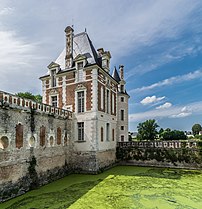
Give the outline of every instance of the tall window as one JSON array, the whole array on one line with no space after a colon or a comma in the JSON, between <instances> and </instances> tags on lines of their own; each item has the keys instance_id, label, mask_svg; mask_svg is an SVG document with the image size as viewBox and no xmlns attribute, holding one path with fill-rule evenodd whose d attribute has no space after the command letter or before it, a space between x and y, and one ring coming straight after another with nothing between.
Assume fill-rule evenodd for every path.
<instances>
[{"instance_id":1,"label":"tall window","mask_svg":"<svg viewBox=\"0 0 202 209\"><path fill-rule=\"evenodd\" d=\"M78 140L80 141L84 141L84 122L79 122L78 124L77 122L78 128Z\"/></svg>"},{"instance_id":2,"label":"tall window","mask_svg":"<svg viewBox=\"0 0 202 209\"><path fill-rule=\"evenodd\" d=\"M114 107L114 103L115 97L113 92L112 95L112 114L115 112Z\"/></svg>"},{"instance_id":3,"label":"tall window","mask_svg":"<svg viewBox=\"0 0 202 209\"><path fill-rule=\"evenodd\" d=\"M18 149L22 147L23 147L23 125L19 124L17 125L16 126L16 146Z\"/></svg>"},{"instance_id":4,"label":"tall window","mask_svg":"<svg viewBox=\"0 0 202 209\"><path fill-rule=\"evenodd\" d=\"M78 103L78 113L84 112L84 91L79 91L81 92L77 92L77 97L78 101L77 105Z\"/></svg>"},{"instance_id":5,"label":"tall window","mask_svg":"<svg viewBox=\"0 0 202 209\"><path fill-rule=\"evenodd\" d=\"M121 110L121 120L124 121L124 110Z\"/></svg>"},{"instance_id":6,"label":"tall window","mask_svg":"<svg viewBox=\"0 0 202 209\"><path fill-rule=\"evenodd\" d=\"M120 87L120 91L123 92L124 92L124 85L121 85Z\"/></svg>"},{"instance_id":7,"label":"tall window","mask_svg":"<svg viewBox=\"0 0 202 209\"><path fill-rule=\"evenodd\" d=\"M57 107L57 96L53 96L51 97L52 101L52 105L53 107Z\"/></svg>"},{"instance_id":8,"label":"tall window","mask_svg":"<svg viewBox=\"0 0 202 209\"><path fill-rule=\"evenodd\" d=\"M60 145L61 144L62 132L60 127L58 127L57 130L57 144Z\"/></svg>"},{"instance_id":9,"label":"tall window","mask_svg":"<svg viewBox=\"0 0 202 209\"><path fill-rule=\"evenodd\" d=\"M101 108L103 111L104 107L104 88L105 87L101 86L101 96L100 94L101 98Z\"/></svg>"},{"instance_id":10,"label":"tall window","mask_svg":"<svg viewBox=\"0 0 202 209\"><path fill-rule=\"evenodd\" d=\"M121 120L124 120L124 110L121 110Z\"/></svg>"},{"instance_id":11,"label":"tall window","mask_svg":"<svg viewBox=\"0 0 202 209\"><path fill-rule=\"evenodd\" d=\"M124 135L121 135L121 140L123 143L124 139Z\"/></svg>"},{"instance_id":12,"label":"tall window","mask_svg":"<svg viewBox=\"0 0 202 209\"><path fill-rule=\"evenodd\" d=\"M114 141L115 137L115 131L116 130L112 129L112 141Z\"/></svg>"},{"instance_id":13,"label":"tall window","mask_svg":"<svg viewBox=\"0 0 202 209\"><path fill-rule=\"evenodd\" d=\"M45 139L46 135L46 129L43 125L41 128L40 126L40 146L44 146L45 145L45 141L46 137Z\"/></svg>"},{"instance_id":14,"label":"tall window","mask_svg":"<svg viewBox=\"0 0 202 209\"><path fill-rule=\"evenodd\" d=\"M56 86L56 70L52 70L51 73L51 86L54 87Z\"/></svg>"},{"instance_id":15,"label":"tall window","mask_svg":"<svg viewBox=\"0 0 202 209\"><path fill-rule=\"evenodd\" d=\"M103 142L104 141L103 128L102 126L101 128L101 142Z\"/></svg>"},{"instance_id":16,"label":"tall window","mask_svg":"<svg viewBox=\"0 0 202 209\"><path fill-rule=\"evenodd\" d=\"M107 107L107 113L109 113L109 90L107 90L107 105L106 103Z\"/></svg>"},{"instance_id":17,"label":"tall window","mask_svg":"<svg viewBox=\"0 0 202 209\"><path fill-rule=\"evenodd\" d=\"M83 62L80 62L77 64L78 68L78 81L83 81Z\"/></svg>"},{"instance_id":18,"label":"tall window","mask_svg":"<svg viewBox=\"0 0 202 209\"><path fill-rule=\"evenodd\" d=\"M124 102L124 97L121 97L121 102Z\"/></svg>"},{"instance_id":19,"label":"tall window","mask_svg":"<svg viewBox=\"0 0 202 209\"><path fill-rule=\"evenodd\" d=\"M109 141L109 123L107 123L106 126L106 141Z\"/></svg>"}]
</instances>

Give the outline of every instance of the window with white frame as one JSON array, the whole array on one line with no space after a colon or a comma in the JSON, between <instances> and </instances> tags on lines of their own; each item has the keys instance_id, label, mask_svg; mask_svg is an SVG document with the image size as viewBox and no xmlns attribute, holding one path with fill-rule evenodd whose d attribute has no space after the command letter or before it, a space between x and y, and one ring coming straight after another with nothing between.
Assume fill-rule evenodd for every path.
<instances>
[{"instance_id":1,"label":"window with white frame","mask_svg":"<svg viewBox=\"0 0 202 209\"><path fill-rule=\"evenodd\" d=\"M78 131L78 141L84 141L84 122L79 122L77 123Z\"/></svg>"},{"instance_id":2,"label":"window with white frame","mask_svg":"<svg viewBox=\"0 0 202 209\"><path fill-rule=\"evenodd\" d=\"M56 85L56 69L52 70L51 71L51 87L55 87Z\"/></svg>"},{"instance_id":3,"label":"window with white frame","mask_svg":"<svg viewBox=\"0 0 202 209\"><path fill-rule=\"evenodd\" d=\"M52 105L53 107L57 107L57 96L53 96L51 97Z\"/></svg>"},{"instance_id":4,"label":"window with white frame","mask_svg":"<svg viewBox=\"0 0 202 209\"><path fill-rule=\"evenodd\" d=\"M106 106L107 112L108 114L109 112L109 107L110 109L109 102L109 90L107 90L107 99L106 104L107 108Z\"/></svg>"},{"instance_id":5,"label":"window with white frame","mask_svg":"<svg viewBox=\"0 0 202 209\"><path fill-rule=\"evenodd\" d=\"M101 108L103 111L104 107L104 88L105 87L101 86L101 95L100 93L101 99Z\"/></svg>"},{"instance_id":6,"label":"window with white frame","mask_svg":"<svg viewBox=\"0 0 202 209\"><path fill-rule=\"evenodd\" d=\"M80 91L78 92L77 93L77 101L78 113L84 112L84 99L85 101L84 95L84 91Z\"/></svg>"},{"instance_id":7,"label":"window with white frame","mask_svg":"<svg viewBox=\"0 0 202 209\"><path fill-rule=\"evenodd\" d=\"M113 92L112 94L112 113L113 115L115 111L115 107L114 103L115 97Z\"/></svg>"},{"instance_id":8,"label":"window with white frame","mask_svg":"<svg viewBox=\"0 0 202 209\"><path fill-rule=\"evenodd\" d=\"M79 62L77 65L78 71L78 81L83 81L83 62Z\"/></svg>"}]
</instances>

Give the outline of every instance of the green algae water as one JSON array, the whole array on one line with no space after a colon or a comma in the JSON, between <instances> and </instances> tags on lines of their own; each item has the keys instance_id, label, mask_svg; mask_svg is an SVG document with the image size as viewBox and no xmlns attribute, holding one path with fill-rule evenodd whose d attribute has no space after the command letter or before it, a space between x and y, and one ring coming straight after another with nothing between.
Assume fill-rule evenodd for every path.
<instances>
[{"instance_id":1,"label":"green algae water","mask_svg":"<svg viewBox=\"0 0 202 209\"><path fill-rule=\"evenodd\" d=\"M21 196L4 203L0 204L0 209L45 209L43 208L60 209L66 208L73 209L105 209L148 208L159 208L165 209L169 208L190 209L202 209L202 171L177 169L125 166L118 166L98 175L91 175L73 174L38 189L29 192Z\"/></svg>"}]
</instances>

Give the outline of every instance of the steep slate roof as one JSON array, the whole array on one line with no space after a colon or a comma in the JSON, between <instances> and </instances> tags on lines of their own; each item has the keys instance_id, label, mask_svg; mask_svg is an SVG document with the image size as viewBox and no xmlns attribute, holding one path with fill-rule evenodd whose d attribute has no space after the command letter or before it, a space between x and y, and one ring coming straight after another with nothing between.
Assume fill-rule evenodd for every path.
<instances>
[{"instance_id":1,"label":"steep slate roof","mask_svg":"<svg viewBox=\"0 0 202 209\"><path fill-rule=\"evenodd\" d=\"M117 71L116 67L115 66L112 74L112 77L118 82L122 81L121 80Z\"/></svg>"},{"instance_id":2,"label":"steep slate roof","mask_svg":"<svg viewBox=\"0 0 202 209\"><path fill-rule=\"evenodd\" d=\"M93 64L97 63L98 64L100 63L99 60L97 53L93 45L86 32L84 32L74 35L73 40L73 59L80 54L83 55L84 55L88 58L87 59L88 64ZM55 63L59 64L62 70L66 69L65 68L65 64L66 48L65 48L56 60Z\"/></svg>"}]
</instances>

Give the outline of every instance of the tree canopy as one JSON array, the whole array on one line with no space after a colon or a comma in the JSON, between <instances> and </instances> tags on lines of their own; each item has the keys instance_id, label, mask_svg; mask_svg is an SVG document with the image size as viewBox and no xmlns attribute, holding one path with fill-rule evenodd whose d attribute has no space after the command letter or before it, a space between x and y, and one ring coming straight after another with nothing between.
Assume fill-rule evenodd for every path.
<instances>
[{"instance_id":1,"label":"tree canopy","mask_svg":"<svg viewBox=\"0 0 202 209\"><path fill-rule=\"evenodd\" d=\"M161 132L161 136L163 140L186 140L187 138L187 137L183 131L175 130L168 130L166 129L162 134Z\"/></svg>"},{"instance_id":2,"label":"tree canopy","mask_svg":"<svg viewBox=\"0 0 202 209\"><path fill-rule=\"evenodd\" d=\"M157 133L157 128L159 127L155 120L148 120L142 123L139 123L138 128L137 126L138 130L138 133L137 138L140 140L155 140L156 137L158 132Z\"/></svg>"},{"instance_id":3,"label":"tree canopy","mask_svg":"<svg viewBox=\"0 0 202 209\"><path fill-rule=\"evenodd\" d=\"M202 131L202 128L200 124L194 124L192 127L192 131L194 136L199 134L200 131Z\"/></svg>"},{"instance_id":4,"label":"tree canopy","mask_svg":"<svg viewBox=\"0 0 202 209\"><path fill-rule=\"evenodd\" d=\"M15 95L25 99L29 99L34 101L37 102L42 103L42 96L38 94L39 95L35 95L29 92L18 92L20 93L16 93Z\"/></svg>"}]
</instances>

